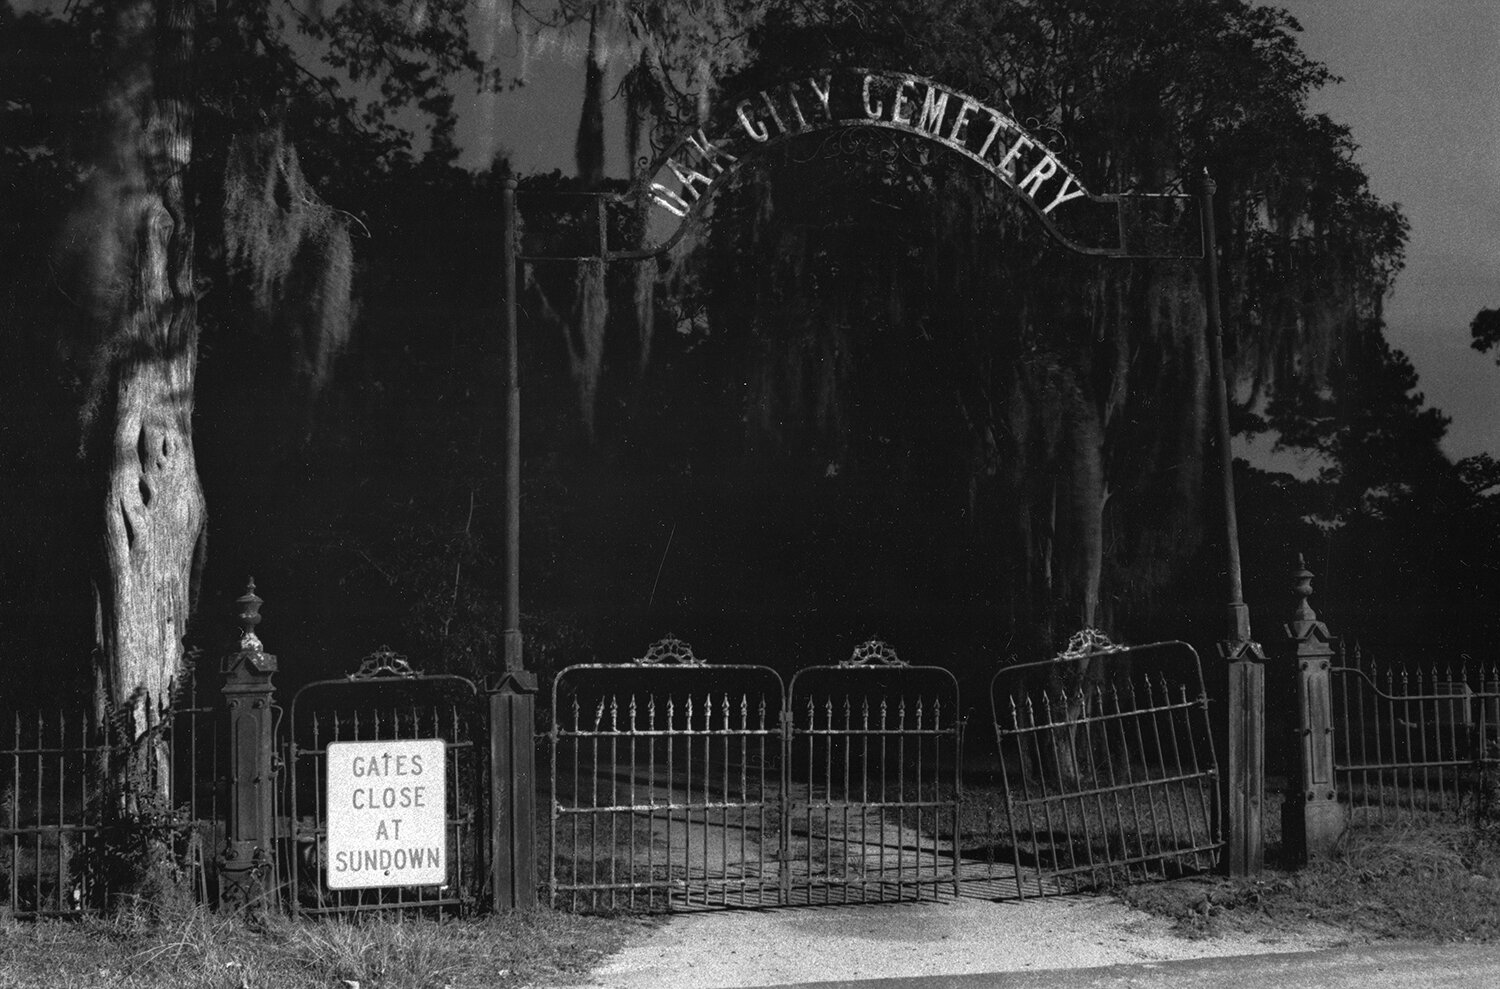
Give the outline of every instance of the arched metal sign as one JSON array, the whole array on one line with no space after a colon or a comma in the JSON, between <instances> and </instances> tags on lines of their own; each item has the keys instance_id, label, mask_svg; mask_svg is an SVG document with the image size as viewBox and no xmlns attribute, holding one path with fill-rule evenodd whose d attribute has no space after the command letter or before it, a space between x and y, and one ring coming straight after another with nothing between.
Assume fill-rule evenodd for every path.
<instances>
[{"instance_id":1,"label":"arched metal sign","mask_svg":"<svg viewBox=\"0 0 1500 989\"><path fill-rule=\"evenodd\" d=\"M725 106L714 121L683 136L650 166L635 194L647 202L647 245L640 251L610 253L617 258L661 253L676 244L717 189L722 187L741 162L772 146L810 134L864 128L925 138L971 160L1015 193L1061 244L1082 254L1121 257L1197 258L1203 256L1193 196L1167 193L1091 194L1058 153L1007 109L1002 109L929 79L903 72L842 68L821 70L755 92Z\"/></svg>"}]
</instances>

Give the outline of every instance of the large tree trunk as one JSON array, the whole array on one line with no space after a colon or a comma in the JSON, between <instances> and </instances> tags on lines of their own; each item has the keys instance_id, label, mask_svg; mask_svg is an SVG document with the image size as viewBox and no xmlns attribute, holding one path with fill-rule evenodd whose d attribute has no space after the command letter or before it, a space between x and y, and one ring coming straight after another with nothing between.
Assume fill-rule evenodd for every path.
<instances>
[{"instance_id":1,"label":"large tree trunk","mask_svg":"<svg viewBox=\"0 0 1500 989\"><path fill-rule=\"evenodd\" d=\"M91 371L91 406L85 417L84 452L100 480L102 542L95 573L96 633L95 677L97 714L114 717L134 741L150 728L182 665L183 641L205 534L205 505L192 447L192 419L197 340L192 231L186 182L192 151L192 116L188 82L194 10L191 0L136 0L117 9L117 65L105 116L111 139L90 197L95 237L111 246L93 249L96 298L102 299ZM156 773L152 785L165 788L166 780Z\"/></svg>"}]
</instances>

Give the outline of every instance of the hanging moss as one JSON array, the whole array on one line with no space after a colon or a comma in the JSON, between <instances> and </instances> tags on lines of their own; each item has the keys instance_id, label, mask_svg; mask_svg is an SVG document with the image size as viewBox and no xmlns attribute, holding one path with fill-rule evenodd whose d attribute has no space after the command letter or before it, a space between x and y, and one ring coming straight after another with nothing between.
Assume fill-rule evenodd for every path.
<instances>
[{"instance_id":1,"label":"hanging moss","mask_svg":"<svg viewBox=\"0 0 1500 989\"><path fill-rule=\"evenodd\" d=\"M234 137L228 154L225 177L224 236L227 268L232 279L248 291L258 315L257 325L273 327L295 341L297 370L315 387L327 379L333 356L347 343L352 321L353 252L346 216L325 204L303 176L295 149L279 130Z\"/></svg>"}]
</instances>

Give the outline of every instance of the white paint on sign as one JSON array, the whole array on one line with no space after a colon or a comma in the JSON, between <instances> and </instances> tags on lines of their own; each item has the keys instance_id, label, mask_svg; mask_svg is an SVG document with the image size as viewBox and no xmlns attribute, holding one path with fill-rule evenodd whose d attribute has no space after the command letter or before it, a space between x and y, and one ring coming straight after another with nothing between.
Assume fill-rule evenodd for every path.
<instances>
[{"instance_id":1,"label":"white paint on sign","mask_svg":"<svg viewBox=\"0 0 1500 989\"><path fill-rule=\"evenodd\" d=\"M442 885L446 880L447 866L445 741L439 739L337 742L328 744L325 801L327 828L326 860L327 884L331 890L376 887Z\"/></svg>"}]
</instances>

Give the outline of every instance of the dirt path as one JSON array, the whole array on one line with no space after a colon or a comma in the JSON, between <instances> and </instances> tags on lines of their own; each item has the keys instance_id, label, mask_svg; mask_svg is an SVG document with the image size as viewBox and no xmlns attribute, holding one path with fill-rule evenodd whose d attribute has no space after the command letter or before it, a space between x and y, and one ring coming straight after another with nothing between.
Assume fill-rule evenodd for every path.
<instances>
[{"instance_id":1,"label":"dirt path","mask_svg":"<svg viewBox=\"0 0 1500 989\"><path fill-rule=\"evenodd\" d=\"M1219 937L1209 940L1188 940L1170 933L1167 923L1105 898L1054 898L1010 903L965 899L931 902L704 913L675 916L599 966L586 986L613 989L720 989L805 982L1096 967L1127 963L1322 949L1337 942L1333 934Z\"/></svg>"}]
</instances>

